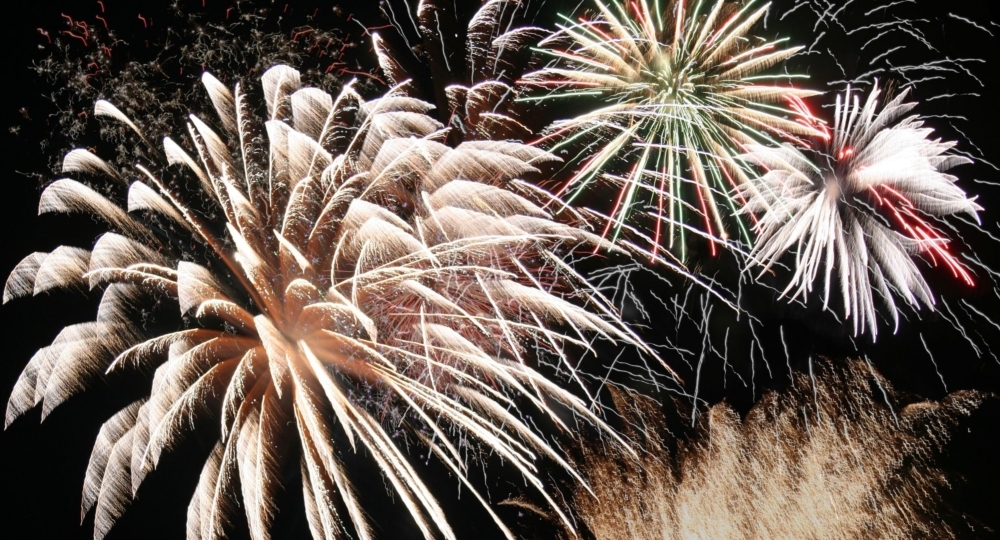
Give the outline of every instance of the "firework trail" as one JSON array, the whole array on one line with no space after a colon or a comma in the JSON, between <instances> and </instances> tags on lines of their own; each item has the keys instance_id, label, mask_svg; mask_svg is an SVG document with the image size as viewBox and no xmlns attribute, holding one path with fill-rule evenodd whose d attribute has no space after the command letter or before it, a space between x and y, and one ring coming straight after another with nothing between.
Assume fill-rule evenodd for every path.
<instances>
[{"instance_id":1,"label":"firework trail","mask_svg":"<svg viewBox=\"0 0 1000 540\"><path fill-rule=\"evenodd\" d=\"M849 84L853 86L869 86L876 77L884 80L897 79L906 85L933 91L933 95L922 96L924 100L953 98L972 103L985 85L983 74L975 72L988 61L977 55L980 51L977 37L994 36L996 24L975 15L961 15L962 5L937 5L932 8L905 1L864 2L850 1L834 3L823 0L795 0L776 3L771 22L786 27L793 33L802 32L803 41L810 43L800 56L801 60L819 65L829 62L830 73L823 80L827 88L838 89ZM970 119L959 114L943 115L946 121ZM950 39L956 35L963 35L963 40ZM962 85L953 85L948 82L961 81Z\"/></svg>"},{"instance_id":2,"label":"firework trail","mask_svg":"<svg viewBox=\"0 0 1000 540\"><path fill-rule=\"evenodd\" d=\"M542 53L553 60L553 65L524 76L521 83L542 89L541 95L524 99L550 101L595 97L607 105L555 123L542 140L551 150L579 152L570 163L579 167L558 193L570 203L607 182L617 188L614 205L607 218L603 234L618 238L624 231L636 228L649 248L645 255L656 261L664 249L677 252L685 259L687 236L706 238L711 250L730 236L726 223L740 203L731 196L732 189L746 183L745 167L737 158L741 144L755 140L796 138L815 134L813 127L788 120L784 101L815 95L814 91L781 84L799 76L768 70L800 51L801 47L783 48L784 39L762 40L751 32L770 6L739 5L732 2L694 3L676 0L664 6L646 1L597 3L598 17L571 21L542 43ZM739 239L749 242L748 232L740 225Z\"/></svg>"},{"instance_id":3,"label":"firework trail","mask_svg":"<svg viewBox=\"0 0 1000 540\"><path fill-rule=\"evenodd\" d=\"M663 416L651 401L631 394L618 395L637 438L643 440L644 452L640 461L611 451L589 450L578 464L597 496L578 492L575 506L584 525L598 540L773 538L955 538L973 528L968 517L943 505L951 481L937 462L957 422L977 409L988 397L974 392L957 392L938 402L901 403L889 387L860 360L838 368L822 362L814 379L801 374L787 392L767 394L743 420L725 404L710 408L700 432L690 444L674 445L659 434L667 432Z\"/></svg>"},{"instance_id":4,"label":"firework trail","mask_svg":"<svg viewBox=\"0 0 1000 540\"><path fill-rule=\"evenodd\" d=\"M164 138L162 150L167 166L121 171L83 148L68 153L63 162L64 172L112 183L128 196L107 198L78 180L62 179L50 184L41 196L40 213L91 213L111 227L90 251L69 246L28 256L8 278L3 301L61 287L104 288L96 321L67 327L29 362L10 397L6 422L41 404L43 416L108 373L124 370L155 371L150 396L123 409L102 427L88 467L81 510L96 508L95 538L104 538L152 467L192 429L197 418L218 414L222 436L205 465L188 513L188 538L214 538L224 534L242 505L253 538L269 538L282 469L299 460L310 528L315 538L373 537L373 531L340 455L349 450L370 455L425 537L455 538L446 516L400 446L422 444L470 489L507 537L513 537L469 479L470 443L511 463L572 529L559 504L549 495L538 471L540 458L573 470L516 410L530 405L567 431L553 407L568 411L614 436L586 403L535 369L538 354L550 355L578 382L572 354L601 338L645 349L605 300L563 262L558 254L603 243L599 237L553 222L542 208L502 187L552 156L515 142L467 142L453 149L443 144L444 126L424 114L432 105L392 92L367 103L348 84L337 98L301 85L298 71L277 65L261 78L268 116L260 122L240 85L231 90L207 73L202 79L219 117L220 133L192 114L185 142ZM187 329L147 335L136 308L150 301L176 301ZM110 103L99 101L94 113L115 120L149 144L143 130Z\"/></svg>"},{"instance_id":5,"label":"firework trail","mask_svg":"<svg viewBox=\"0 0 1000 540\"><path fill-rule=\"evenodd\" d=\"M950 151L955 144L929 139L932 132L916 114L903 118L917 103L906 103L906 89L879 108L880 90L876 84L863 104L850 89L837 99L833 132L814 143L809 155L787 143L777 148L749 143L746 158L767 172L739 191L748 199L743 211L759 214L757 243L751 254L751 262L763 264L766 272L789 251L794 253L793 275L782 293L806 297L822 275L824 310L828 305L834 280L838 281L845 318L852 319L855 334L866 326L875 337L877 330L874 291L887 305L898 328L899 316L890 288L914 307L920 302L933 309L933 294L910 255L920 254L948 268L955 277L972 285L972 275L947 246L948 240L927 219L965 212L978 219L979 206L955 185L957 178L943 171L971 161Z\"/></svg>"}]
</instances>

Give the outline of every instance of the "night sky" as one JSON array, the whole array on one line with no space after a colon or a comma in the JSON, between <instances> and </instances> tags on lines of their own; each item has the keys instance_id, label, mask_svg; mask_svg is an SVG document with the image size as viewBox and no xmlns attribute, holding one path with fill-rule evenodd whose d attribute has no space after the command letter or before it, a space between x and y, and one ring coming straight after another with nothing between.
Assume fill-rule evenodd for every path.
<instances>
[{"instance_id":1,"label":"night sky","mask_svg":"<svg viewBox=\"0 0 1000 540\"><path fill-rule=\"evenodd\" d=\"M762 338L768 351L782 351L778 328L786 338L788 357L771 357L772 379L761 368L752 393L711 361L701 379L701 397L711 403L726 401L744 413L765 388L781 388L788 369L805 370L811 358L852 356L860 349L899 391L918 397L936 399L965 388L1000 393L1000 329L986 320L1000 321L1000 298L982 269L976 287L961 286L940 271L923 265L933 290L956 309L961 299L976 307L983 316L965 311L963 328L980 348L978 355L957 329L925 310L921 320L903 321L897 336L883 323L878 344L852 342L842 330L811 307L790 308L766 294L750 299L772 332ZM3 246L0 276L5 276L27 254L67 245L90 247L104 228L84 216L37 216L37 204L42 185L56 178L48 167L58 149L41 145L56 128L47 118L53 107L45 97L53 89L28 68L52 52L39 28L53 36L66 27L62 14L93 21L102 8L90 0L45 2L8 19L3 38L5 86L0 133L3 156ZM19 419L0 435L0 459L4 491L3 522L16 525L13 538L90 539L93 527L93 512L79 525L80 495L90 449L101 423L123 405L146 393L149 381L120 378L69 400L41 424L37 408ZM930 100L919 109L946 140L960 140L959 149L972 152L978 147L987 160L1000 164L1000 108L997 104L1000 58L1000 15L988 0L920 1L920 6L908 7L907 16L920 21L935 49L917 48L907 36L893 59L895 66L939 59L974 58L968 65L976 78L952 74L919 87L916 99L953 93L955 97ZM955 438L948 444L942 466L957 478L949 503L1000 532L1000 467L988 439L1000 429L1000 401L993 399L955 429ZM187 504L212 441L192 437L145 481L138 497L108 538L183 538ZM63 326L92 319L100 296L61 293L19 299L0 307L0 326L5 345L0 392L5 401L25 364L38 348L49 344ZM792 43L809 45L820 30L829 32L817 54L795 60L794 69L807 71L817 81L839 80L867 72L871 59L894 47L893 36L862 50L857 33L838 39L836 24L812 27L815 17L801 9L783 21L768 18L768 31L790 35ZM104 1L105 17L133 47L143 47L144 35L168 21L165 2ZM953 170L968 193L981 195L983 227L1000 239L1000 170L983 162ZM290 6L289 20L316 12L318 23L340 28L359 40L362 28L346 16L354 11L367 27L385 25L374 0L354 9L346 0L337 14L328 2L295 1ZM455 487L445 478L436 488L461 537L491 538L496 532L469 496L459 504L448 500ZM975 253L993 269L1000 269L1000 242L966 227L960 229L965 250ZM291 537L309 537L296 483L277 525ZM736 370L747 370L747 337L735 330L730 360ZM206 10L208 19L225 13L226 1L180 2L190 10ZM547 0L541 20L548 20L554 8L573 9L578 0ZM375 65L365 40L351 54L370 68ZM403 524L386 522L382 538L403 538ZM890 2L856 0L844 16ZM649 322L642 335L652 342L661 330ZM659 290L662 284L640 281L632 285L644 290ZM535 523L508 509L507 519L524 519L522 531ZM692 371L679 362L681 375L691 381ZM784 0L774 9L781 12L797 2ZM980 23L982 31L954 16ZM140 14L154 25L144 30ZM934 352L932 363L924 347ZM538 538L550 535L539 528Z\"/></svg>"}]
</instances>

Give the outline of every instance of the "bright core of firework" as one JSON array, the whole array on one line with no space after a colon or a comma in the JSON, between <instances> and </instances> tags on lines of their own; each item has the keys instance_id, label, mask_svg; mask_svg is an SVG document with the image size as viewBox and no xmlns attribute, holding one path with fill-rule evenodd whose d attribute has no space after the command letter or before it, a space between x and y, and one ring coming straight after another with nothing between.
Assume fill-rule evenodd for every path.
<instances>
[{"instance_id":1,"label":"bright core of firework","mask_svg":"<svg viewBox=\"0 0 1000 540\"><path fill-rule=\"evenodd\" d=\"M816 133L811 127L785 119L786 111L781 102L817 94L812 91L766 81L790 80L797 76L765 71L796 53L801 48L782 48L785 39L765 40L749 33L768 10L769 4L754 10L752 1L743 6L720 0L710 7L702 2L672 0L666 8L647 0L611 3L615 10L596 0L600 16L574 22L541 43L541 52L555 60L550 67L525 75L522 82L548 90L546 94L528 99L545 101L586 96L597 96L611 104L554 124L544 139L554 151L586 145L577 157L583 162L559 193L569 203L603 180L618 186L618 193L603 232L617 238L623 229L652 220L642 233L651 247L648 255L655 259L659 250L679 248L682 260L685 252L685 235L692 233L709 238L711 245L728 237L724 220L736 212L741 203L732 197L733 189L747 181L744 169L737 158L740 143L774 137L789 138ZM749 241L749 235L741 223L741 236Z\"/></svg>"},{"instance_id":2,"label":"bright core of firework","mask_svg":"<svg viewBox=\"0 0 1000 540\"><path fill-rule=\"evenodd\" d=\"M904 102L908 89L892 99L877 112L881 91L876 83L864 104L850 88L836 99L834 130L814 142L811 149L805 152L788 144L778 147L748 144L746 159L768 171L740 190L748 198L744 211L759 215L757 244L751 254L752 261L772 268L788 250L793 252L792 278L782 293L805 297L813 288L822 270L824 308L829 302L835 269L843 302L844 316L852 319L855 334L867 326L874 338L877 332L874 291L883 299L898 326L898 311L891 290L913 305L919 306L918 301L933 309L932 292L910 256L918 254L946 267L956 277L972 285L970 271L947 249L948 241L929 221L964 211L978 220L979 206L955 185L956 177L943 172L971 160L949 152L956 143L929 139L932 130L916 114L899 120L917 105Z\"/></svg>"}]
</instances>

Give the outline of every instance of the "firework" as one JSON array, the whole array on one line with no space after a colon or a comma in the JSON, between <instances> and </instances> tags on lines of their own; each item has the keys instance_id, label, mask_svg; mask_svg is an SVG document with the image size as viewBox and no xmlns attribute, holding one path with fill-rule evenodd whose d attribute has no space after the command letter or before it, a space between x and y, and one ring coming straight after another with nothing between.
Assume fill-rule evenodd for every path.
<instances>
[{"instance_id":1,"label":"firework","mask_svg":"<svg viewBox=\"0 0 1000 540\"><path fill-rule=\"evenodd\" d=\"M767 394L743 420L725 404L712 407L694 441L680 444L675 456L672 442L663 439L665 420L651 400L625 393L617 399L636 428L646 432L633 434L645 443L642 462L617 453L590 449L578 465L598 497L580 491L576 505L582 521L598 540L653 540L681 538L741 539L776 538L954 538L971 528L969 517L945 509L944 501L952 480L937 462L958 421L978 408L988 397L977 392L957 392L938 402L901 403L885 380L871 371L864 361L853 361L842 367L820 361L814 379L800 374L788 391Z\"/></svg>"},{"instance_id":2,"label":"firework","mask_svg":"<svg viewBox=\"0 0 1000 540\"><path fill-rule=\"evenodd\" d=\"M169 135L193 110L210 114L196 83L203 71L257 78L275 64L295 65L304 78L320 88L336 88L354 75L359 75L358 90L374 90L376 77L362 70L353 51L358 47L361 30L354 36L340 28L329 28L338 17L318 17L241 2L226 9L224 19L211 16L211 9L189 9L192 3L173 2L154 26L144 29L140 36L146 47L131 46L140 35L128 33L127 9L95 3L101 9L85 19L62 15L65 28L38 29L41 47L49 54L30 67L45 83L51 104L39 110L56 129L40 143L50 158L52 171L58 173L60 157L73 147L95 139L98 124L88 121L92 104L100 98L111 102L156 138ZM118 152L112 157L115 165L130 166L137 161L149 161L143 145L136 145L131 152ZM158 103L152 111L147 104ZM141 21L133 13L131 21Z\"/></svg>"},{"instance_id":3,"label":"firework","mask_svg":"<svg viewBox=\"0 0 1000 540\"><path fill-rule=\"evenodd\" d=\"M538 458L569 466L516 412L531 404L565 429L551 407L562 407L606 430L587 404L533 368L540 354L553 356L575 378L571 350L586 350L595 336L643 347L600 295L563 263L558 254L601 243L600 238L551 221L545 209L503 188L551 156L535 148L504 142L468 142L451 149L440 142L447 135L441 124L424 114L432 106L394 91L367 103L348 84L336 99L316 88L300 88L299 72L279 65L262 76L268 118L259 122L241 86L231 90L207 73L202 79L219 117L220 133L191 115L186 141L163 140L164 165L121 171L84 149L67 154L63 171L128 186L125 209L78 180L56 180L41 195L40 212L84 212L96 215L111 228L90 251L68 247L30 255L10 274L3 301L60 287L105 288L96 321L67 327L29 362L11 395L6 422L41 404L43 417L106 373L132 369L155 371L150 396L116 413L101 429L86 475L82 511L96 508L95 538L104 537L152 468L204 415L219 414L222 436L208 459L188 511L188 538L214 538L223 534L242 505L253 537L268 538L282 469L292 460L299 460L309 525L315 538L342 538L352 528L360 539L374 536L341 455L350 449L370 455L425 537L455 538L446 516L400 446L417 442L444 463L481 502L507 537L513 537L468 478L469 441L513 464L572 528L539 477ZM137 310L146 298L177 303L187 329L149 335ZM94 109L148 140L139 127L110 103L101 101Z\"/></svg>"},{"instance_id":4,"label":"firework","mask_svg":"<svg viewBox=\"0 0 1000 540\"><path fill-rule=\"evenodd\" d=\"M933 264L945 266L955 277L971 285L973 276L948 248L948 239L932 225L933 220L964 211L978 220L979 206L955 185L956 177L943 172L971 160L950 152L955 143L929 139L932 132L917 115L902 118L917 105L904 102L909 90L904 90L877 111L881 92L876 83L864 104L850 88L837 97L833 132L817 140L807 153L788 144L778 147L748 144L746 158L768 171L741 190L748 197L744 211L760 214L757 242L751 260L770 269L790 250L794 252L793 274L782 295L792 292L793 299L811 292L822 270L824 309L828 306L836 267L845 318L852 318L855 335L867 327L875 338L877 331L874 292L878 292L898 326L898 310L890 288L912 306L923 304L933 309L932 293L911 256L921 254Z\"/></svg>"},{"instance_id":5,"label":"firework","mask_svg":"<svg viewBox=\"0 0 1000 540\"><path fill-rule=\"evenodd\" d=\"M401 55L377 33L373 35L374 48L383 72L392 85L414 79L414 73L427 72L427 78L409 86L414 95L433 96L439 106L440 120L453 128L451 137L457 140L485 140L529 139L533 134L532 129L522 123L514 111L517 94L515 83L524 70L529 46L536 44L548 33L543 29L528 25L517 24L523 17L525 6L520 0L488 0L466 21L460 21L451 2L428 0L419 2L414 23L420 34L421 65L413 66L414 55ZM397 27L399 35L406 36L406 29ZM465 38L465 44L457 42L459 34Z\"/></svg>"},{"instance_id":6,"label":"firework","mask_svg":"<svg viewBox=\"0 0 1000 540\"><path fill-rule=\"evenodd\" d=\"M675 0L663 9L647 0L611 3L612 8L596 0L600 16L571 23L543 42L541 52L553 59L553 65L525 76L522 83L540 88L545 93L524 99L546 101L595 97L607 105L553 124L542 141L553 151L579 152L571 164L580 166L558 193L570 204L601 183L611 183L618 191L603 232L616 238L625 230L636 227L651 247L647 256L655 260L664 248L678 252L684 260L687 234L707 238L711 248L729 237L726 221L740 206L730 194L747 179L738 157L740 143L773 137L792 138L815 133L812 127L785 119L784 100L812 96L814 92L779 83L796 77L785 73L773 73L767 70L798 52L800 47L783 48L784 39L767 40L754 37L751 31L768 9L719 0L712 5ZM750 239L741 224L740 238Z\"/></svg>"}]
</instances>

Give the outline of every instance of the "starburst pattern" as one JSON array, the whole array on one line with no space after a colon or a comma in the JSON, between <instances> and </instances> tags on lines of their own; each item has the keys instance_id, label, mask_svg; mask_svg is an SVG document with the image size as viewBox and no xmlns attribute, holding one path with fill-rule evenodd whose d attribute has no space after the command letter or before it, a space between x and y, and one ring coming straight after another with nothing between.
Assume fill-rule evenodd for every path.
<instances>
[{"instance_id":1,"label":"starburst pattern","mask_svg":"<svg viewBox=\"0 0 1000 540\"><path fill-rule=\"evenodd\" d=\"M253 538L269 538L282 469L299 460L309 525L315 538L374 537L342 455L352 450L371 457L426 538L455 537L443 512L401 446L417 443L447 466L478 498L508 538L513 536L468 478L470 442L514 465L572 530L572 526L539 477L537 460L548 459L572 471L557 451L515 411L531 404L565 429L552 407L564 407L601 429L608 430L586 403L535 369L540 354L551 356L577 378L570 351L587 349L595 336L644 348L605 300L559 258L576 246L601 244L600 238L550 220L546 210L516 192L518 179L552 156L532 147L506 142L469 142L450 149L443 126L425 114L432 106L394 91L367 103L348 84L336 99L316 88L302 88L298 71L278 65L262 77L268 117L260 123L239 84L233 92L207 73L203 80L219 117L220 134L192 115L186 141L163 140L164 164L120 171L87 150L74 150L64 158L64 172L128 186L125 209L78 180L57 180L42 193L39 212L88 212L111 226L90 251L69 246L27 257L9 277L3 300L62 287L105 287L96 321L67 327L28 363L9 400L6 423L40 403L43 416L108 372L156 369L149 398L125 407L102 427L87 471L82 510L96 507L95 538L102 538L121 515L150 469L206 415L220 418L221 437L205 465L188 513L188 538L221 537L242 506ZM135 309L147 298L176 302L189 328L148 336ZM96 115L113 118L149 144L141 129L109 102L97 102Z\"/></svg>"},{"instance_id":2,"label":"starburst pattern","mask_svg":"<svg viewBox=\"0 0 1000 540\"><path fill-rule=\"evenodd\" d=\"M792 293L792 299L811 293L822 270L824 308L828 306L835 269L845 317L853 319L854 334L867 327L875 338L877 331L874 291L880 295L898 326L898 312L892 290L912 306L923 304L933 309L934 301L929 287L911 256L919 254L947 268L955 277L972 285L972 275L948 248L948 240L930 221L963 211L977 220L980 207L956 185L956 177L943 172L971 160L950 152L956 143L929 139L932 132L916 114L899 120L917 105L904 102L908 88L878 109L881 92L876 83L864 104L850 88L836 99L835 122L832 133L816 140L811 149L803 151L788 144L778 147L748 144L746 158L768 171L741 190L748 198L744 211L760 214L758 242L751 255L752 261L770 269L789 251L794 251L793 274L783 294Z\"/></svg>"},{"instance_id":3,"label":"starburst pattern","mask_svg":"<svg viewBox=\"0 0 1000 540\"><path fill-rule=\"evenodd\" d=\"M789 80L795 76L766 71L799 51L800 47L782 48L783 39L764 40L749 33L768 10L768 4L753 10L753 1L742 6L722 0L712 3L673 0L663 9L647 0L611 2L615 10L596 0L599 16L569 24L542 43L541 52L555 60L553 66L525 75L523 83L544 89L544 94L526 99L547 101L594 96L607 105L555 123L542 140L552 151L571 150L583 162L563 186L559 194L571 203L601 183L612 183L618 191L604 227L604 235L619 236L625 228L639 228L654 260L662 248L677 249L684 260L687 234L707 238L712 251L716 242L729 238L726 221L740 206L731 196L732 188L745 184L746 176L736 157L741 142L775 136L783 138L813 134L812 127L785 119L784 100L816 94L812 91L765 81Z\"/></svg>"}]
</instances>

